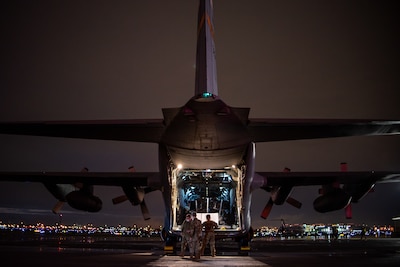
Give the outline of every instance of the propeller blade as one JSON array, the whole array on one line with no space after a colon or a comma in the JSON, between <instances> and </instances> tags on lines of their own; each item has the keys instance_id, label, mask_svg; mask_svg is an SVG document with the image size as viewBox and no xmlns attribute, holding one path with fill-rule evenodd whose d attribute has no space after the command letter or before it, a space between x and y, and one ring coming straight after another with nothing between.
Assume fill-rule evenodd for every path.
<instances>
[{"instance_id":1,"label":"propeller blade","mask_svg":"<svg viewBox=\"0 0 400 267\"><path fill-rule=\"evenodd\" d=\"M301 208L302 204L302 203L295 199L291 197L288 197L286 200L287 203L299 209Z\"/></svg>"},{"instance_id":2,"label":"propeller blade","mask_svg":"<svg viewBox=\"0 0 400 267\"><path fill-rule=\"evenodd\" d=\"M352 208L351 203L345 207L345 211L346 219L352 219Z\"/></svg>"},{"instance_id":3,"label":"propeller blade","mask_svg":"<svg viewBox=\"0 0 400 267\"><path fill-rule=\"evenodd\" d=\"M141 210L144 220L149 220L150 218L150 214L146 204L144 200L140 203L140 206Z\"/></svg>"},{"instance_id":4,"label":"propeller blade","mask_svg":"<svg viewBox=\"0 0 400 267\"><path fill-rule=\"evenodd\" d=\"M346 219L352 219L352 206L350 202L345 208L345 215ZM340 170L343 172L347 172L348 170L348 164L346 162L342 162L340 165Z\"/></svg>"},{"instance_id":5,"label":"propeller blade","mask_svg":"<svg viewBox=\"0 0 400 267\"><path fill-rule=\"evenodd\" d=\"M58 201L53 208L52 211L54 214L58 214L59 212L62 208L65 202L61 201Z\"/></svg>"},{"instance_id":6,"label":"propeller blade","mask_svg":"<svg viewBox=\"0 0 400 267\"><path fill-rule=\"evenodd\" d=\"M112 201L114 205L119 204L123 202L128 200L128 199L126 195L123 195L116 197L112 199Z\"/></svg>"},{"instance_id":7,"label":"propeller blade","mask_svg":"<svg viewBox=\"0 0 400 267\"><path fill-rule=\"evenodd\" d=\"M271 211L273 206L273 202L271 198L270 198L268 202L264 208L261 214L261 218L266 219L269 215Z\"/></svg>"},{"instance_id":8,"label":"propeller blade","mask_svg":"<svg viewBox=\"0 0 400 267\"><path fill-rule=\"evenodd\" d=\"M302 205L302 203L295 199L291 197L288 197L286 200L287 203L297 208L298 209L300 209ZM284 172L291 172L291 169L287 167L285 167L283 171Z\"/></svg>"}]
</instances>

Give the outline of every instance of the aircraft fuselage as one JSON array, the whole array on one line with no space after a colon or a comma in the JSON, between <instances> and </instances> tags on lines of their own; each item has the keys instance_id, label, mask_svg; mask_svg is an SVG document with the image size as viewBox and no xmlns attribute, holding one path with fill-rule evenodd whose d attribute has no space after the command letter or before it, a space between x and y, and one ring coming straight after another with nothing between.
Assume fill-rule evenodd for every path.
<instances>
[{"instance_id":1,"label":"aircraft fuselage","mask_svg":"<svg viewBox=\"0 0 400 267\"><path fill-rule=\"evenodd\" d=\"M200 218L205 220L205 215L210 214L218 224L217 236L226 237L234 237L249 233L250 225L251 185L254 173L255 147L246 128L249 108L233 108L227 105L216 96L209 94L204 94L192 98L181 108L163 110L166 128L160 143L160 172L164 178L164 189L163 194L167 213L165 227L172 233L179 234L181 225L187 213L195 210Z\"/></svg>"},{"instance_id":2,"label":"aircraft fuselage","mask_svg":"<svg viewBox=\"0 0 400 267\"><path fill-rule=\"evenodd\" d=\"M184 168L203 169L215 169L240 164L245 153L247 147L251 140L247 132L246 126L248 109L232 108L228 106L221 100L213 95L207 97L199 96L191 99L181 108L164 110L164 117L167 127L160 143L165 145L172 160L176 165L181 164Z\"/></svg>"}]
</instances>

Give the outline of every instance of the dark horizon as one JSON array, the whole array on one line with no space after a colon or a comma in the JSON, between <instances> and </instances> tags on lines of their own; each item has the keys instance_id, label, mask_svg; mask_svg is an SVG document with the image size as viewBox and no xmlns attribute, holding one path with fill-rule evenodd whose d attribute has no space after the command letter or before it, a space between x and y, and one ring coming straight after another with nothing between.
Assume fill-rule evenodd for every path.
<instances>
[{"instance_id":1,"label":"dark horizon","mask_svg":"<svg viewBox=\"0 0 400 267\"><path fill-rule=\"evenodd\" d=\"M8 221L4 221L1 212L0 215L0 224L21 225L27 226L34 225L42 224L46 226L51 226L51 227L60 225L69 226L86 226L101 227L105 226L110 227L133 227L135 226L141 228L149 226L153 229L159 229L163 227L162 224L139 223L127 224L120 223L114 224L109 224L105 223L101 224L97 224L92 222L82 223L72 222L74 223L67 223L62 219L60 220L56 214L57 220L50 223L51 219L47 219L48 223L42 220L33 221L37 219L37 218L25 220L12 219L9 217ZM396 224L396 220L392 220L392 223L383 224L379 224L373 223L374 224L356 223L342 221L326 223L316 222L297 222L285 223L286 226L309 225L323 225L328 226L340 224L345 225L361 226L374 227L394 227ZM260 229L263 227L271 227L278 228L283 225L281 221L279 224L269 224L267 223L254 229ZM14 217L17 218L18 216ZM33 216L30 217L33 218Z\"/></svg>"}]
</instances>

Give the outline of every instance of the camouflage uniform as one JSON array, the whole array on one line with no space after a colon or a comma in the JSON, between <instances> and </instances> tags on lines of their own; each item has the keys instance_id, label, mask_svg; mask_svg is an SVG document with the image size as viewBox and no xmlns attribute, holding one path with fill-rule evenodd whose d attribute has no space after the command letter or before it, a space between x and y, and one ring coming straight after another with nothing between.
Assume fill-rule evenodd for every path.
<instances>
[{"instance_id":1,"label":"camouflage uniform","mask_svg":"<svg viewBox=\"0 0 400 267\"><path fill-rule=\"evenodd\" d=\"M196 214L194 212L192 216L194 217L192 222L194 230L194 233L192 241L192 253L194 253L195 257L196 260L200 259L201 245L202 229L202 225L200 220L196 218Z\"/></svg>"},{"instance_id":2,"label":"camouflage uniform","mask_svg":"<svg viewBox=\"0 0 400 267\"><path fill-rule=\"evenodd\" d=\"M202 224L204 228L205 232L205 236L204 237L202 246L201 251L201 255L204 255L204 251L207 244L209 243L212 257L215 257L216 253L215 244L215 236L214 229L218 228L218 224L208 218L207 217L207 221Z\"/></svg>"},{"instance_id":3,"label":"camouflage uniform","mask_svg":"<svg viewBox=\"0 0 400 267\"><path fill-rule=\"evenodd\" d=\"M192 242L194 231L194 229L192 221L189 214L189 216L186 217L191 219L189 220L191 221L186 221L186 220L183 222L181 230L182 230L181 252L181 257L184 257L185 251L187 245L189 246L190 256L191 258L193 255L193 246Z\"/></svg>"}]
</instances>

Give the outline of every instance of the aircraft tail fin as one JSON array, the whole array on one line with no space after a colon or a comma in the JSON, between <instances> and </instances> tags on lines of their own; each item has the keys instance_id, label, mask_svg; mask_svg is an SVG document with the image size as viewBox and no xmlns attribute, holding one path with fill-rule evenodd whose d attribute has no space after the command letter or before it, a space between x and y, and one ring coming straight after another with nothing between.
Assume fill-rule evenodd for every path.
<instances>
[{"instance_id":1,"label":"aircraft tail fin","mask_svg":"<svg viewBox=\"0 0 400 267\"><path fill-rule=\"evenodd\" d=\"M199 95L203 95L207 97L211 94L216 96L218 95L216 63L215 53L214 34L213 11L213 0L200 0L198 16L197 46L196 61L196 71L195 92L195 96Z\"/></svg>"}]
</instances>

